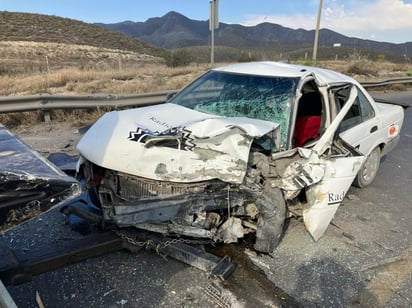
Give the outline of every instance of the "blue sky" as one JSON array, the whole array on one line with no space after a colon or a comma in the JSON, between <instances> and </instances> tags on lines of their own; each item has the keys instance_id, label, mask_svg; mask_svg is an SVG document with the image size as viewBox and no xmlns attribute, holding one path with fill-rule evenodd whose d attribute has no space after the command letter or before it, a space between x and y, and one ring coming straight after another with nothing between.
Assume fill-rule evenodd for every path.
<instances>
[{"instance_id":1,"label":"blue sky","mask_svg":"<svg viewBox=\"0 0 412 308\"><path fill-rule=\"evenodd\" d=\"M207 20L209 16L209 0L152 0L146 1L130 0L0 0L0 11L19 12L27 12L65 17L88 22L94 22L113 23L127 20L136 21L144 21L152 17L160 17L173 10L195 20ZM412 0L324 0L321 24L321 28L328 28L345 35L380 41L399 43L412 41ZM246 25L255 25L262 22L271 22L292 28L315 29L319 0L219 0L219 21L226 23L234 23Z\"/></svg>"}]
</instances>

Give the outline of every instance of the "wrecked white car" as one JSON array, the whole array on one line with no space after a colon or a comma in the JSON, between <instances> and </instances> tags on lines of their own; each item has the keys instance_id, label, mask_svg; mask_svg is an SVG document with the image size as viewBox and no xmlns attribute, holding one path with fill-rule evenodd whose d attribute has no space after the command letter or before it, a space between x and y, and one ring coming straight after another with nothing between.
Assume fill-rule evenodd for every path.
<instances>
[{"instance_id":1,"label":"wrecked white car","mask_svg":"<svg viewBox=\"0 0 412 308\"><path fill-rule=\"evenodd\" d=\"M107 113L93 125L80 141L77 148L81 155L78 166L78 171L103 213L104 221L111 222L120 227L134 227L164 234L209 239L217 242L232 243L248 233L256 233L255 250L271 253L279 242L287 213L303 215L306 227L316 241L322 236L352 183L362 187L371 183L377 172L381 156L396 145L403 120L403 109L398 106L376 103L358 82L347 76L323 69L270 62L258 62L232 65L211 70L193 82L164 104L141 108Z\"/></svg>"}]
</instances>

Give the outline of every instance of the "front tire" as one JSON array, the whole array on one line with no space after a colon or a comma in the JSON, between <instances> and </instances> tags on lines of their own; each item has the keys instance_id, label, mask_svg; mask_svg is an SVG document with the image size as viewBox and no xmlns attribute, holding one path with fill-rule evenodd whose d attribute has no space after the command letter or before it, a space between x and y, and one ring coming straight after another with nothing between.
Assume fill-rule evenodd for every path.
<instances>
[{"instance_id":1,"label":"front tire","mask_svg":"<svg viewBox=\"0 0 412 308\"><path fill-rule=\"evenodd\" d=\"M279 243L283 234L283 229L286 216L286 204L281 190L277 188L268 188L265 189L265 193L261 195L261 196L256 204L258 206L260 213L258 220L256 235L256 241L254 247L255 250L266 253L272 253Z\"/></svg>"},{"instance_id":2,"label":"front tire","mask_svg":"<svg viewBox=\"0 0 412 308\"><path fill-rule=\"evenodd\" d=\"M380 165L381 153L379 146L378 146L368 155L357 175L353 183L355 187L363 188L371 184L375 178L377 174Z\"/></svg>"}]
</instances>

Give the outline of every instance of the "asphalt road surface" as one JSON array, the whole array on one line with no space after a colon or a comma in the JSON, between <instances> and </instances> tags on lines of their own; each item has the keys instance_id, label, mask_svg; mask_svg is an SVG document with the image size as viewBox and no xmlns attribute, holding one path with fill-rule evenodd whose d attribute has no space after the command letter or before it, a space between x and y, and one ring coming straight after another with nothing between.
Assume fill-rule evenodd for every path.
<instances>
[{"instance_id":1,"label":"asphalt road surface","mask_svg":"<svg viewBox=\"0 0 412 308\"><path fill-rule=\"evenodd\" d=\"M411 156L412 148L412 107L405 111L405 120L399 145L382 160L380 170L374 183L365 189L351 188L326 233L318 242L314 242L299 220L291 219L281 243L272 255L258 255L244 245L231 245L216 251L216 253L229 253L240 266L229 280L215 286L206 273L169 258L165 259L150 251L141 250L135 254L123 251L116 252L34 277L30 283L6 287L19 307L37 307L35 298L38 293L46 307L250 307L304 306L309 307L346 307L350 306L369 307L410 307L412 303L412 211L410 199L412 188ZM81 237L78 233L71 231L64 218L57 210L4 234L1 240L11 246L29 251L37 245L68 240ZM377 93L373 95L390 100L399 100L412 106L412 91L399 93ZM221 293L216 300L209 292L214 286Z\"/></svg>"}]
</instances>

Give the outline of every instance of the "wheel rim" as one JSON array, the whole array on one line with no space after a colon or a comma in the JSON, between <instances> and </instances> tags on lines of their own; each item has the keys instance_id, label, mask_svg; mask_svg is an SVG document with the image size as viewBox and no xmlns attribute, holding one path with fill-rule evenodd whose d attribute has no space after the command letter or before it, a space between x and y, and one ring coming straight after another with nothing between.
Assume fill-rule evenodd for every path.
<instances>
[{"instance_id":1,"label":"wheel rim","mask_svg":"<svg viewBox=\"0 0 412 308\"><path fill-rule=\"evenodd\" d=\"M362 171L362 177L364 181L368 183L370 181L374 178L378 170L379 160L380 160L379 153L378 149L375 149L375 150L371 152L364 164Z\"/></svg>"}]
</instances>

